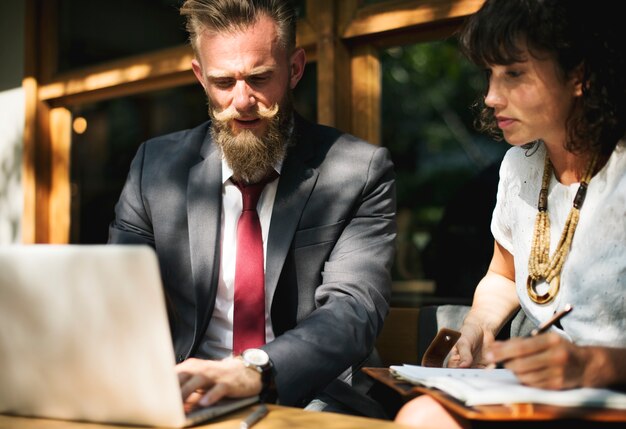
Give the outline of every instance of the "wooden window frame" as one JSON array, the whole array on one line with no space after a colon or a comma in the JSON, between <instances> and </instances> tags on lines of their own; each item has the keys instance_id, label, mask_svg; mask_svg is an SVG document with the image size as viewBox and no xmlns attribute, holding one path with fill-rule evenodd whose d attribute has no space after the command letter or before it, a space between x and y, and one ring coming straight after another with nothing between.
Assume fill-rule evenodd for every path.
<instances>
[{"instance_id":1,"label":"wooden window frame","mask_svg":"<svg viewBox=\"0 0 626 429\"><path fill-rule=\"evenodd\" d=\"M93 102L155 90L175 87L196 82L191 67L192 51L186 45L59 74L55 73L57 46L55 37L57 0L26 0L25 76L23 82L26 98L26 110L22 170L24 201L22 221L22 242L27 243L68 243L70 234L70 183L69 168L72 120L69 108L80 103ZM380 144L381 71L378 52L385 47L446 38L457 28L461 19L477 10L484 0L392 0L361 8L359 0L308 0L306 17L298 23L297 43L305 49L309 60L317 62L318 121L350 132L374 144Z\"/></svg>"}]
</instances>

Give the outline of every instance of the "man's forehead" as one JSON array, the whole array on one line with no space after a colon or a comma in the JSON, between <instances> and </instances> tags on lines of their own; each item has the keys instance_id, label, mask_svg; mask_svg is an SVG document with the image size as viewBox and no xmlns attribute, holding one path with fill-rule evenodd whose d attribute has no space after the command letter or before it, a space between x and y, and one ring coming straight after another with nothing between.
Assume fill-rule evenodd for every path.
<instances>
[{"instance_id":1,"label":"man's forehead","mask_svg":"<svg viewBox=\"0 0 626 429\"><path fill-rule=\"evenodd\" d=\"M233 23L224 28L214 28L202 26L197 33L196 40L200 44L203 40L208 40L216 38L223 39L247 37L257 38L267 38L271 39L272 43L280 43L280 37L278 24L270 17L262 14L253 21L246 23Z\"/></svg>"},{"instance_id":2,"label":"man's forehead","mask_svg":"<svg viewBox=\"0 0 626 429\"><path fill-rule=\"evenodd\" d=\"M240 74L247 76L258 75L271 72L275 70L276 66L258 66L245 71L245 73L226 70L215 68L211 68L207 70L207 77L215 79L218 78L235 77Z\"/></svg>"}]
</instances>

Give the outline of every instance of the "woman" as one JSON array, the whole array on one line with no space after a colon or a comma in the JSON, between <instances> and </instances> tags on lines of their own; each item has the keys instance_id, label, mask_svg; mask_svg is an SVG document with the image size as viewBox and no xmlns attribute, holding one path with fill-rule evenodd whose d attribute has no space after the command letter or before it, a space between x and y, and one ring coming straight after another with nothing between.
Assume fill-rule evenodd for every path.
<instances>
[{"instance_id":1,"label":"woman","mask_svg":"<svg viewBox=\"0 0 626 429\"><path fill-rule=\"evenodd\" d=\"M501 165L497 202L491 225L495 241L493 257L487 273L477 287L471 309L461 329L462 335L448 360L451 367L482 367L502 363L526 385L549 389L608 386L626 383L626 146L623 140L626 128L626 66L618 15L608 1L585 2L577 0L487 0L478 12L468 19L459 37L463 51L473 62L487 70L488 88L478 122L483 130L503 136L511 146ZM519 307L538 325L569 304L573 305L573 311L546 334L494 343L495 335ZM467 422L455 420L433 400L424 395L403 406L395 421L416 425L436 421L438 426L467 426Z\"/></svg>"}]
</instances>

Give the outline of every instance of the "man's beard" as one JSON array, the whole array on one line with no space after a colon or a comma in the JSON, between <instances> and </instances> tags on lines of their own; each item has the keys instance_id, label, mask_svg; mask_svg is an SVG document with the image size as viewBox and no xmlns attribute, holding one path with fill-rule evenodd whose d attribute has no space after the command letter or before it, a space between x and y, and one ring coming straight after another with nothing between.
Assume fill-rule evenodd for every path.
<instances>
[{"instance_id":1,"label":"man's beard","mask_svg":"<svg viewBox=\"0 0 626 429\"><path fill-rule=\"evenodd\" d=\"M282 104L276 104L268 109L259 104L257 114L260 120L267 122L267 127L263 135L258 137L250 130L244 129L235 134L230 127L229 122L241 116L233 107L220 111L213 109L209 102L209 114L212 120L211 133L213 139L222 152L223 157L233 171L233 178L238 181L243 181L247 183L256 183L263 179L270 170L284 158L291 130L292 104L288 94Z\"/></svg>"}]
</instances>

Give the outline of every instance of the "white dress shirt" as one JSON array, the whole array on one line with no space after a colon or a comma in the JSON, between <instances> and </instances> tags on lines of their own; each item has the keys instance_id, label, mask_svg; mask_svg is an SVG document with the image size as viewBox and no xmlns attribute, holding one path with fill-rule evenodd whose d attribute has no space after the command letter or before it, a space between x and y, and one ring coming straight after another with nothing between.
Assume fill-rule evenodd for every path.
<instances>
[{"instance_id":1,"label":"white dress shirt","mask_svg":"<svg viewBox=\"0 0 626 429\"><path fill-rule=\"evenodd\" d=\"M218 287L215 304L211 320L201 347L203 354L215 359L219 359L229 356L232 352L233 334L234 286L237 244L237 224L242 208L242 200L241 193L231 180L232 172L226 161L222 158L222 176L223 180L222 189L221 238L221 263L219 273ZM276 179L265 186L259 200L257 207L262 233L265 266L267 250L267 240L274 201L279 179ZM266 342L274 340L274 333L272 327L270 313L271 305L275 289L275 284L270 287L266 283L265 294L265 312ZM276 165L275 170L280 173L282 165Z\"/></svg>"}]
</instances>

